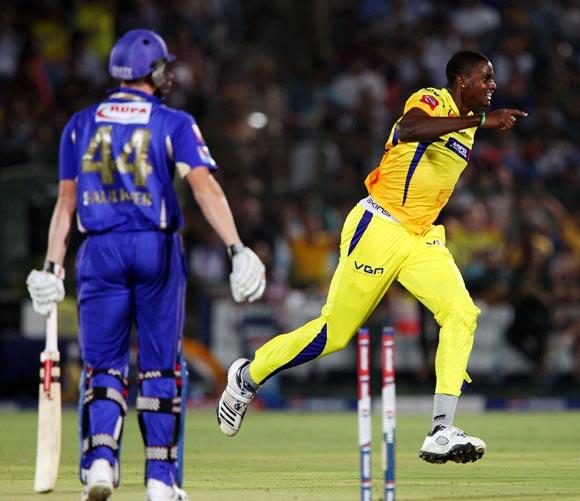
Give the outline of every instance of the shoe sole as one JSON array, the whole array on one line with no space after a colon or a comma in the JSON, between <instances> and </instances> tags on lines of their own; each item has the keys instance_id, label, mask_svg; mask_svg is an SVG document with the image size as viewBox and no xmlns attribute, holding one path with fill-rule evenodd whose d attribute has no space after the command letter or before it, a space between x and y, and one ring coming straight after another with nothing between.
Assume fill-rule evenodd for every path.
<instances>
[{"instance_id":1,"label":"shoe sole","mask_svg":"<svg viewBox=\"0 0 580 501\"><path fill-rule=\"evenodd\" d=\"M108 486L97 485L90 488L88 494L88 498L87 496L88 501L107 501L112 494L112 489Z\"/></svg>"},{"instance_id":2,"label":"shoe sole","mask_svg":"<svg viewBox=\"0 0 580 501\"><path fill-rule=\"evenodd\" d=\"M471 442L461 445L456 445L450 449L450 451L445 454L439 454L420 451L419 457L425 461L434 464L443 464L449 461L452 461L458 463L464 463L475 462L483 457L485 450L480 448L476 448Z\"/></svg>"}]
</instances>

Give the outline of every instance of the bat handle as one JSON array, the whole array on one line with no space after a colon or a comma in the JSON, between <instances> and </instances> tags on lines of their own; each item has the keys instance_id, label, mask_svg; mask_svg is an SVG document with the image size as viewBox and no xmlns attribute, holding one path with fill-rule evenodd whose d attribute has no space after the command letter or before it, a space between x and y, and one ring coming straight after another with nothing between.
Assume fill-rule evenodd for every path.
<instances>
[{"instance_id":1,"label":"bat handle","mask_svg":"<svg viewBox=\"0 0 580 501\"><path fill-rule=\"evenodd\" d=\"M48 358L43 362L44 373L43 382L43 390L47 395L50 399L50 394L52 379L52 369L53 363L52 359Z\"/></svg>"},{"instance_id":2,"label":"bat handle","mask_svg":"<svg viewBox=\"0 0 580 501\"><path fill-rule=\"evenodd\" d=\"M54 302L46 319L46 342L45 351L50 352L54 352L58 351L57 336L57 306Z\"/></svg>"}]
</instances>

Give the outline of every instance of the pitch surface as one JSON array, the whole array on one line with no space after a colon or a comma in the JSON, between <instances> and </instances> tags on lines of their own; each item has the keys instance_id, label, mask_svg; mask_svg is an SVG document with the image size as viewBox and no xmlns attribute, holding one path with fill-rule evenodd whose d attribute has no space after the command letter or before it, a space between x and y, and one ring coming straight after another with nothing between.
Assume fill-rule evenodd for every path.
<instances>
[{"instance_id":1,"label":"pitch surface","mask_svg":"<svg viewBox=\"0 0 580 501\"><path fill-rule=\"evenodd\" d=\"M230 440L219 432L213 411L190 411L188 415L185 484L191 500L349 500L358 499L358 461L356 413L314 413L260 412L251 409L239 435ZM397 415L397 500L580 500L580 413L543 413L494 413L458 416L455 425L486 440L488 453L477 463L434 465L419 460L418 451L430 420L429 416ZM56 491L47 495L33 494L33 487L36 429L36 414L32 412L0 411L0 500L78 500L80 490L76 462L77 455L76 418L72 411L64 412L62 461ZM116 501L126 501L144 498L142 448L135 413L128 413L123 448L122 484L112 497ZM381 499L380 419L376 414L373 448L374 499Z\"/></svg>"}]
</instances>

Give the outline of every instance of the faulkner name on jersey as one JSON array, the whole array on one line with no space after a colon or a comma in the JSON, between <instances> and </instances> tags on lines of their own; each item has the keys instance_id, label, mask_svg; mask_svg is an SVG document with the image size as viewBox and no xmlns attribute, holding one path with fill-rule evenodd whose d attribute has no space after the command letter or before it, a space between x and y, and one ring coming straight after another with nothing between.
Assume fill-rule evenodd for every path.
<instances>
[{"instance_id":1,"label":"faulkner name on jersey","mask_svg":"<svg viewBox=\"0 0 580 501\"><path fill-rule=\"evenodd\" d=\"M83 191L82 196L82 205L87 206L93 204L112 204L128 202L138 206L151 206L153 202L152 200L151 193L138 191L128 191L123 188L114 188L116 189L92 191Z\"/></svg>"}]
</instances>

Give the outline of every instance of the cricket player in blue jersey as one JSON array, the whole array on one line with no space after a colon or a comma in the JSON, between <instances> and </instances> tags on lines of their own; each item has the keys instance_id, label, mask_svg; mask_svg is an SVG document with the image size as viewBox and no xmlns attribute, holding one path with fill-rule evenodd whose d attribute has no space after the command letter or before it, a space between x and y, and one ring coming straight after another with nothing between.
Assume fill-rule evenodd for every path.
<instances>
[{"instance_id":1,"label":"cricket player in blue jersey","mask_svg":"<svg viewBox=\"0 0 580 501\"><path fill-rule=\"evenodd\" d=\"M218 169L191 114L162 105L160 97L170 89L173 77L166 66L174 59L162 38L152 31L140 29L127 32L116 43L110 55L109 73L121 83L108 98L73 115L61 135L59 194L50 225L44 269L32 271L26 280L35 310L45 316L64 295L64 257L75 211L78 228L86 237L79 250L76 262L80 341L84 370L79 420L81 446L80 473L84 500L97 501L107 500L120 481L119 455L126 404L130 333L133 324L137 329L139 393L136 404L146 457L145 477L148 501L187 500L187 496L180 486L185 400L181 394L185 372L180 358L187 270L183 246L179 231L184 223L172 182L175 172L188 181L206 219L226 244L232 265L229 283L236 302L259 300L265 288L265 269L259 258L241 243L226 197L211 173Z\"/></svg>"}]
</instances>

